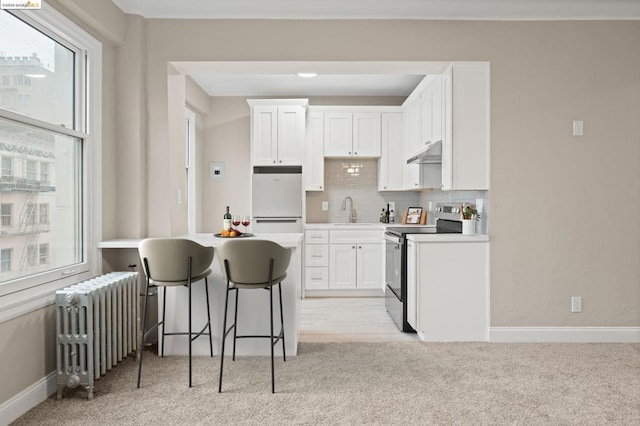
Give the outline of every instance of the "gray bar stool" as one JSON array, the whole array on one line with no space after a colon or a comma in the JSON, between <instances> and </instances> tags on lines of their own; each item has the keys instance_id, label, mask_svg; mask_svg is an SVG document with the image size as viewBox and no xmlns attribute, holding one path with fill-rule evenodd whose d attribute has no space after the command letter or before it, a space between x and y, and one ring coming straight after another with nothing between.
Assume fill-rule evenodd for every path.
<instances>
[{"instance_id":1,"label":"gray bar stool","mask_svg":"<svg viewBox=\"0 0 640 426\"><path fill-rule=\"evenodd\" d=\"M283 360L286 361L284 326L281 283L285 278L291 255L291 251L274 242L262 240L229 240L217 248L217 256L221 266L221 270L225 273L227 281L227 289L225 301L219 384L219 392L222 392L222 384L225 344L226 337L233 329L233 360L235 360L236 346L236 340L240 338L269 338L271 342L271 365L272 393L275 393L274 348L278 341L282 340ZM237 335L237 321L238 301L240 289L269 289L270 325L270 335ZM279 293L280 317L281 326L279 334L274 336L273 313L273 293L272 288L277 284ZM229 291L236 291L234 322L227 330L227 316Z\"/></svg>"},{"instance_id":2,"label":"gray bar stool","mask_svg":"<svg viewBox=\"0 0 640 426\"><path fill-rule=\"evenodd\" d=\"M148 333L162 324L160 357L164 356L164 336L169 335L187 335L189 340L189 387L192 387L192 342L197 338L203 335L209 335L210 354L213 358L213 347L209 301L208 282L207 278L211 271L210 267L213 260L214 251L213 247L205 247L191 240L175 238L149 238L140 242L138 248L146 276L146 286L141 339L137 387L140 388L143 353L143 345ZM165 332L166 290L167 286L186 286L188 290L188 332ZM192 307L191 284L204 278L206 298L207 321L201 331L195 335L192 331ZM162 314L162 320L149 329L145 331L149 290L159 287L164 287Z\"/></svg>"}]
</instances>

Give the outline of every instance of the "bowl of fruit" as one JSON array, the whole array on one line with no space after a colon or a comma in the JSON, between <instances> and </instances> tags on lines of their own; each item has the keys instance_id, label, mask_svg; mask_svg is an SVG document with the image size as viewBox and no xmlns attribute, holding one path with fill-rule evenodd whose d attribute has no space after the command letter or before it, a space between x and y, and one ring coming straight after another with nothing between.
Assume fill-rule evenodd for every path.
<instances>
[{"instance_id":1,"label":"bowl of fruit","mask_svg":"<svg viewBox=\"0 0 640 426\"><path fill-rule=\"evenodd\" d=\"M229 229L224 229L219 233L214 234L215 237L224 238L250 237L254 235L253 234L245 232L241 232L241 231L235 228L231 228Z\"/></svg>"}]
</instances>

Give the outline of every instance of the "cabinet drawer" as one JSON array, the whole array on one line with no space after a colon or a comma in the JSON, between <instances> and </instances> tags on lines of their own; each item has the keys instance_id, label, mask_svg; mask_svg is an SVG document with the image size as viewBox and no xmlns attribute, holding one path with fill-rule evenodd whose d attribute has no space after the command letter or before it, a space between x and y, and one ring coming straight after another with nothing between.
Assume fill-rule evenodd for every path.
<instances>
[{"instance_id":1,"label":"cabinet drawer","mask_svg":"<svg viewBox=\"0 0 640 426\"><path fill-rule=\"evenodd\" d=\"M334 231L332 230L329 237L330 243L350 243L354 244L361 243L383 243L384 234L382 230L339 230Z\"/></svg>"},{"instance_id":2,"label":"cabinet drawer","mask_svg":"<svg viewBox=\"0 0 640 426\"><path fill-rule=\"evenodd\" d=\"M306 244L327 244L329 241L329 230L305 230L305 240Z\"/></svg>"},{"instance_id":3,"label":"cabinet drawer","mask_svg":"<svg viewBox=\"0 0 640 426\"><path fill-rule=\"evenodd\" d=\"M305 248L305 266L329 266L328 254L329 250L328 245L324 244L325 245L316 244L318 245L307 245Z\"/></svg>"},{"instance_id":4,"label":"cabinet drawer","mask_svg":"<svg viewBox=\"0 0 640 426\"><path fill-rule=\"evenodd\" d=\"M305 290L329 289L328 272L328 267L306 267L305 270Z\"/></svg>"}]
</instances>

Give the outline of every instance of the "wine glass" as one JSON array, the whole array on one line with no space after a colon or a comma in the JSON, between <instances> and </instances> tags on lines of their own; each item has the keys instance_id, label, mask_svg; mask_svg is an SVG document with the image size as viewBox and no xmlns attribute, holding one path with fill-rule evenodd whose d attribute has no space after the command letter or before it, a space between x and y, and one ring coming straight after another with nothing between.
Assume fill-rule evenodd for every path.
<instances>
[{"instance_id":1,"label":"wine glass","mask_svg":"<svg viewBox=\"0 0 640 426\"><path fill-rule=\"evenodd\" d=\"M247 232L247 228L250 224L250 216L245 215L245 216L242 217L242 225L244 226L245 230L245 232Z\"/></svg>"},{"instance_id":2,"label":"wine glass","mask_svg":"<svg viewBox=\"0 0 640 426\"><path fill-rule=\"evenodd\" d=\"M238 215L234 215L232 221L233 225L237 228L240 225L241 221L241 217Z\"/></svg>"}]
</instances>

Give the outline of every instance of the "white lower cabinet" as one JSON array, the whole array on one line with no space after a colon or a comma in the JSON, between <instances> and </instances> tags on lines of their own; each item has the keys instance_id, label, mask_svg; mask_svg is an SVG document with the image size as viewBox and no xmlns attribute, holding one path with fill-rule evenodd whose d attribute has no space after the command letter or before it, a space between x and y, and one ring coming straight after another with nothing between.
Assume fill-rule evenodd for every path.
<instances>
[{"instance_id":1,"label":"white lower cabinet","mask_svg":"<svg viewBox=\"0 0 640 426\"><path fill-rule=\"evenodd\" d=\"M330 253L330 263L329 267L330 271L329 288L334 289L382 289L382 271L380 267L382 260L382 243L353 243L351 244L331 244L329 249Z\"/></svg>"},{"instance_id":2,"label":"white lower cabinet","mask_svg":"<svg viewBox=\"0 0 640 426\"><path fill-rule=\"evenodd\" d=\"M305 265L305 275L304 279L305 289L310 290L321 290L329 288L328 270L329 262L329 230L305 230L305 251L304 255Z\"/></svg>"},{"instance_id":3,"label":"white lower cabinet","mask_svg":"<svg viewBox=\"0 0 640 426\"><path fill-rule=\"evenodd\" d=\"M415 273L414 286L410 277L408 283L408 298L411 298L412 286L415 290L415 302L408 305L410 322L412 317L412 309L415 309L415 329L424 341L438 342L449 341L488 341L488 266L489 242L412 242L414 246L413 265L408 272L409 277Z\"/></svg>"},{"instance_id":4,"label":"white lower cabinet","mask_svg":"<svg viewBox=\"0 0 640 426\"><path fill-rule=\"evenodd\" d=\"M328 267L305 267L305 289L310 290L325 290L329 288L328 271Z\"/></svg>"},{"instance_id":5,"label":"white lower cabinet","mask_svg":"<svg viewBox=\"0 0 640 426\"><path fill-rule=\"evenodd\" d=\"M384 273L383 251L384 245L382 228L364 229L355 230L351 229L337 230L329 224L326 229L318 229L316 224L313 229L306 229L305 234L305 276L304 281L306 290L328 290L334 296L342 294L354 295L354 291L368 295L373 295L383 291Z\"/></svg>"}]
</instances>

